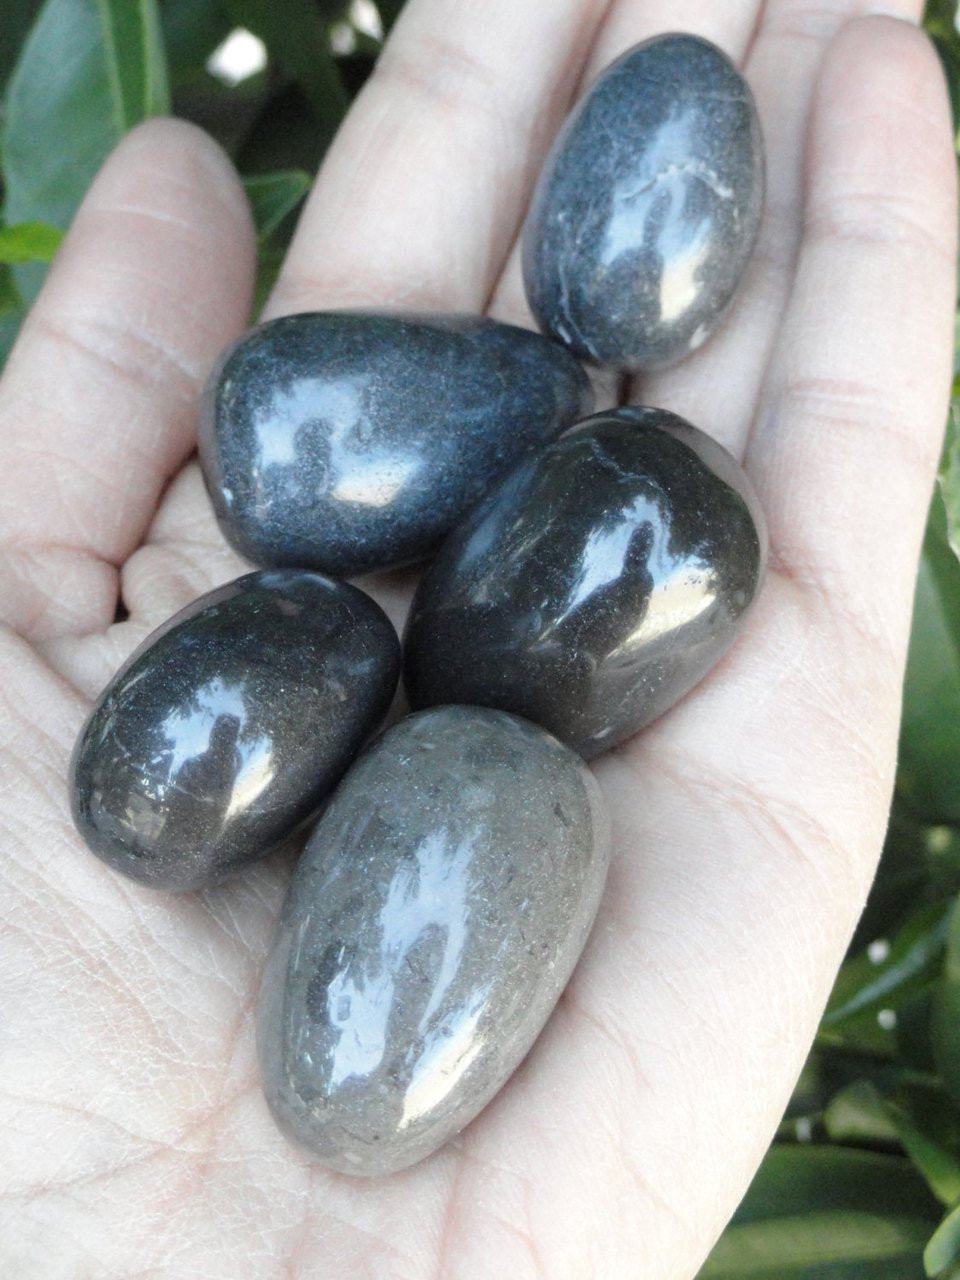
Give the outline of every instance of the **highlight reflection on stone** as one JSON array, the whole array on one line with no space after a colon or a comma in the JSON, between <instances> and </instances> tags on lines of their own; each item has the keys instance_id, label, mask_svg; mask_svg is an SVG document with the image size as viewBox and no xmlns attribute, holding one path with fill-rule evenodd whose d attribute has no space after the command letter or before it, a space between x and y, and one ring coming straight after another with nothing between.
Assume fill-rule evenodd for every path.
<instances>
[{"instance_id":1,"label":"highlight reflection on stone","mask_svg":"<svg viewBox=\"0 0 960 1280\"><path fill-rule=\"evenodd\" d=\"M194 889L218 882L273 849L312 816L389 707L399 674L399 644L392 626L377 604L357 589L308 572L286 570L249 574L200 598L153 633L110 682L81 732L70 769L74 821L89 847L109 865L144 883L173 890Z\"/></svg>"},{"instance_id":2,"label":"highlight reflection on stone","mask_svg":"<svg viewBox=\"0 0 960 1280\"><path fill-rule=\"evenodd\" d=\"M295 872L262 987L258 1046L267 1100L281 1128L332 1168L364 1176L402 1169L431 1153L471 1120L503 1084L534 1042L577 961L596 911L608 863L609 828L597 786L579 758L537 727L501 712L465 707L445 707L408 718L389 730L349 771L329 803Z\"/></svg>"},{"instance_id":3,"label":"highlight reflection on stone","mask_svg":"<svg viewBox=\"0 0 960 1280\"><path fill-rule=\"evenodd\" d=\"M479 317L358 311L301 314L282 318L256 328L227 352L207 387L201 424L200 451L209 490L224 534L239 552L259 564L307 566L343 576L422 560L499 474L526 450L551 438L590 409L592 398L586 375L566 349L534 333Z\"/></svg>"},{"instance_id":4,"label":"highlight reflection on stone","mask_svg":"<svg viewBox=\"0 0 960 1280\"><path fill-rule=\"evenodd\" d=\"M761 582L766 546L763 516L746 475L721 446L677 416L659 409L632 407L596 415L573 428L536 455L523 459L450 537L420 583L408 621L404 647L404 680L413 707L460 702L502 708L541 724L589 758L628 737L669 708L707 673L732 642Z\"/></svg>"},{"instance_id":5,"label":"highlight reflection on stone","mask_svg":"<svg viewBox=\"0 0 960 1280\"><path fill-rule=\"evenodd\" d=\"M713 44L689 34L660 36L632 48L602 73L563 127L541 173L524 232L524 273L529 303L542 329L565 342L581 356L622 369L639 370L673 364L701 344L717 325L733 295L752 252L762 209L764 182L763 141L751 91L733 63Z\"/></svg>"}]
</instances>

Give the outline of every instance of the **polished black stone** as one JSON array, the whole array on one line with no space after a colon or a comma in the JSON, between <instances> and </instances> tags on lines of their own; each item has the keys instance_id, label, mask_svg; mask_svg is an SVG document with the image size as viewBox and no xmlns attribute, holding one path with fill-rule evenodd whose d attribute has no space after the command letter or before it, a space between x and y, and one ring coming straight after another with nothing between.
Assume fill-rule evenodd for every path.
<instances>
[{"instance_id":1,"label":"polished black stone","mask_svg":"<svg viewBox=\"0 0 960 1280\"><path fill-rule=\"evenodd\" d=\"M202 416L199 451L221 528L234 547L257 564L306 566L346 576L425 558L491 483L529 447L543 443L590 409L590 392L587 376L564 348L532 332L477 317L332 311L284 317L255 329L228 352L209 384Z\"/></svg>"},{"instance_id":2,"label":"polished black stone","mask_svg":"<svg viewBox=\"0 0 960 1280\"><path fill-rule=\"evenodd\" d=\"M593 922L608 865L609 825L597 785L581 759L542 730L505 713L468 707L444 707L409 717L392 728L353 766L335 792L296 869L261 989L258 1043L266 1098L282 1130L336 1170L365 1175L388 1173L424 1158L469 1122L503 1084L533 1043L571 974Z\"/></svg>"},{"instance_id":3,"label":"polished black stone","mask_svg":"<svg viewBox=\"0 0 960 1280\"><path fill-rule=\"evenodd\" d=\"M81 732L70 769L74 821L89 847L109 865L144 883L173 890L194 889L218 882L273 849L313 815L388 708L399 675L399 643L391 625L376 603L357 589L302 570L250 573L200 598L151 635L110 682Z\"/></svg>"},{"instance_id":4,"label":"polished black stone","mask_svg":"<svg viewBox=\"0 0 960 1280\"><path fill-rule=\"evenodd\" d=\"M566 342L581 356L623 369L644 370L675 363L707 339L728 306L753 249L763 203L764 171L762 136L751 92L733 63L711 43L690 35L664 35L638 45L610 65L572 113L558 137L541 173L523 236L524 273L529 303L542 329Z\"/></svg>"},{"instance_id":5,"label":"polished black stone","mask_svg":"<svg viewBox=\"0 0 960 1280\"><path fill-rule=\"evenodd\" d=\"M667 709L703 677L731 643L761 581L766 545L763 517L748 480L733 458L714 441L681 419L662 410L636 407L595 415L518 464L449 538L417 590L405 637L405 684L413 707L449 702L495 706L536 721L589 757L625 739Z\"/></svg>"}]
</instances>

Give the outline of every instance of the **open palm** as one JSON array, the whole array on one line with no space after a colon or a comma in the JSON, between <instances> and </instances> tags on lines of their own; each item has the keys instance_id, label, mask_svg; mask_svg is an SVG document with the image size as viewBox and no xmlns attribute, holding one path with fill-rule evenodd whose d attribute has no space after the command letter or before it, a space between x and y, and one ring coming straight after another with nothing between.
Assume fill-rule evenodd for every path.
<instances>
[{"instance_id":1,"label":"open palm","mask_svg":"<svg viewBox=\"0 0 960 1280\"><path fill-rule=\"evenodd\" d=\"M628 45L670 26L708 35L744 64L757 96L769 152L769 206L751 273L724 331L684 365L628 392L686 415L744 458L769 514L772 572L746 632L717 671L666 718L596 766L618 823L617 852L597 927L573 982L530 1058L496 1102L450 1146L414 1170L368 1183L329 1174L278 1136L258 1091L251 1011L287 868L274 862L201 896L163 897L112 874L84 851L70 824L66 794L67 755L90 700L134 644L175 609L244 568L217 534L192 454L199 387L219 349L246 325L253 271L252 231L238 182L212 143L188 125L157 121L127 138L91 189L0 383L0 805L0 1273L23 1280L258 1280L272 1278L686 1280L697 1268L749 1181L788 1097L874 869L888 808L913 575L946 402L954 289L954 176L947 106L934 52L907 24L864 14L863 0L538 0L410 0L377 70L328 155L269 306L270 313L369 303L479 312L525 322L514 243L539 160L578 86ZM396 577L373 588L399 622L409 584ZM892 0L887 9L916 20L918 0Z\"/></svg>"}]
</instances>

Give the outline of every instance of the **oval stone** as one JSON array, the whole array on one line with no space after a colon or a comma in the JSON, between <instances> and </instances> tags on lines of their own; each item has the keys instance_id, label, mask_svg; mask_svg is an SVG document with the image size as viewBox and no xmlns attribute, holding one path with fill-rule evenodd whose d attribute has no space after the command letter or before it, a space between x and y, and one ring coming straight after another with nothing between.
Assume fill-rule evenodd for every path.
<instances>
[{"instance_id":1,"label":"oval stone","mask_svg":"<svg viewBox=\"0 0 960 1280\"><path fill-rule=\"evenodd\" d=\"M523 237L524 275L529 302L541 328L565 342L582 357L626 370L647 370L675 363L704 342L717 325L736 290L755 243L763 204L764 168L762 136L751 91L733 63L712 43L691 35L663 35L629 49L601 75L567 120L547 159L536 188Z\"/></svg>"},{"instance_id":2,"label":"oval stone","mask_svg":"<svg viewBox=\"0 0 960 1280\"><path fill-rule=\"evenodd\" d=\"M475 708L446 707L408 718L389 730L349 771L321 819L294 874L262 987L258 1040L265 1096L280 1127L332 1168L357 1175L383 1174L403 1168L429 1155L471 1120L502 1086L534 1042L577 962L596 913L608 862L609 826L597 785L579 758L539 728L504 713Z\"/></svg>"},{"instance_id":3,"label":"oval stone","mask_svg":"<svg viewBox=\"0 0 960 1280\"><path fill-rule=\"evenodd\" d=\"M758 589L765 560L766 538L760 506L742 469L721 446L674 414L637 406L595 415L517 466L452 535L419 584L405 636L405 684L413 707L449 702L496 706L541 724L588 758L628 737L670 707L708 672L732 641Z\"/></svg>"},{"instance_id":4,"label":"oval stone","mask_svg":"<svg viewBox=\"0 0 960 1280\"><path fill-rule=\"evenodd\" d=\"M215 883L271 851L313 815L389 707L399 675L399 641L382 609L356 588L306 571L255 572L202 596L152 634L109 683L80 734L70 769L73 818L87 845L109 865L143 883L172 890L196 889Z\"/></svg>"},{"instance_id":5,"label":"oval stone","mask_svg":"<svg viewBox=\"0 0 960 1280\"><path fill-rule=\"evenodd\" d=\"M288 316L257 327L226 354L205 395L200 434L200 454L213 503L225 536L240 553L259 565L301 565L344 576L415 562L427 556L497 476L530 447L550 439L589 410L593 398L586 375L566 349L532 332L478 317L449 315L334 312Z\"/></svg>"}]
</instances>

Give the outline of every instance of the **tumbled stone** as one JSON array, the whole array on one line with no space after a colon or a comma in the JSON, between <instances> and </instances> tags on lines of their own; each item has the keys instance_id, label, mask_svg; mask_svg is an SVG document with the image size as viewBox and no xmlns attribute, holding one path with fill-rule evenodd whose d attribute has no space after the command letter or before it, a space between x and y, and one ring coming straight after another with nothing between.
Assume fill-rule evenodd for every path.
<instances>
[{"instance_id":1,"label":"tumbled stone","mask_svg":"<svg viewBox=\"0 0 960 1280\"><path fill-rule=\"evenodd\" d=\"M399 643L389 620L372 600L357 589L310 572L282 571L252 573L201 597L153 633L111 680L80 734L70 770L74 820L87 845L110 866L146 884L173 890L193 889L216 883L272 850L314 814L389 707L399 674Z\"/></svg>"},{"instance_id":2,"label":"tumbled stone","mask_svg":"<svg viewBox=\"0 0 960 1280\"><path fill-rule=\"evenodd\" d=\"M449 538L417 589L405 636L405 684L413 707L449 702L496 706L540 723L588 758L628 737L670 707L708 672L733 640L761 581L766 545L763 517L749 481L733 458L713 440L678 417L662 410L634 407L596 415L573 428L536 455L523 459Z\"/></svg>"},{"instance_id":3,"label":"tumbled stone","mask_svg":"<svg viewBox=\"0 0 960 1280\"><path fill-rule=\"evenodd\" d=\"M762 210L764 179L763 139L751 91L733 63L713 44L691 35L675 34L654 38L631 49L604 71L564 125L540 175L523 237L524 278L531 307L542 329L564 341L582 357L627 370L646 370L675 363L704 342L717 325L734 294L753 249Z\"/></svg>"},{"instance_id":4,"label":"tumbled stone","mask_svg":"<svg viewBox=\"0 0 960 1280\"><path fill-rule=\"evenodd\" d=\"M472 1119L499 1089L529 1050L570 976L593 922L607 868L609 827L597 785L576 755L535 726L497 711L447 706L408 718L392 728L351 768L325 811L294 874L263 984L259 1022L259 1050L266 1097L280 1128L334 1169L360 1176L403 1169L433 1152Z\"/></svg>"},{"instance_id":5,"label":"tumbled stone","mask_svg":"<svg viewBox=\"0 0 960 1280\"><path fill-rule=\"evenodd\" d=\"M276 319L254 330L229 351L209 383L202 416L199 451L222 532L240 553L259 564L306 566L339 575L350 575L422 560L498 476L526 450L551 438L590 409L591 393L586 375L566 349L532 332L478 317L329 311Z\"/></svg>"}]
</instances>

